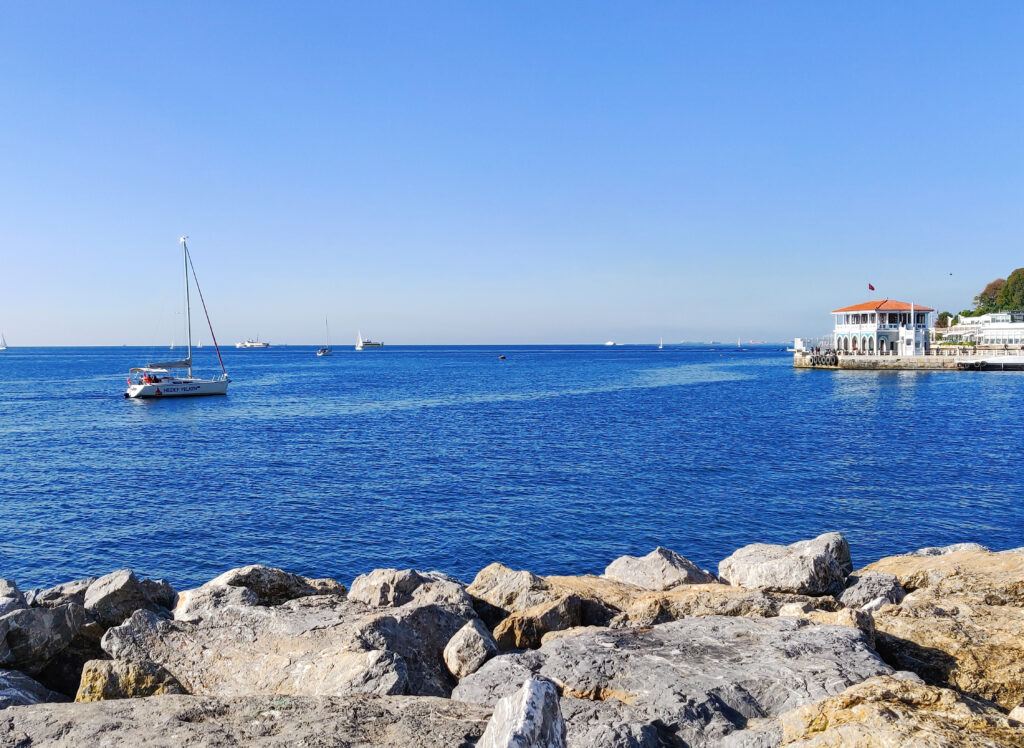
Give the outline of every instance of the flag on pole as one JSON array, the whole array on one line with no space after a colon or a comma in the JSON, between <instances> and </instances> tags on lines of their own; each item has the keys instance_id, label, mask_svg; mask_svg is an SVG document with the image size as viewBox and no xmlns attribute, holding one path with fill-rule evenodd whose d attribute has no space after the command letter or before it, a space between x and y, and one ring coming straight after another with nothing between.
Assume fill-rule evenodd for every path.
<instances>
[{"instance_id":1,"label":"flag on pole","mask_svg":"<svg viewBox=\"0 0 1024 748\"><path fill-rule=\"evenodd\" d=\"M868 289L874 292L875 288L870 282L868 285Z\"/></svg>"}]
</instances>

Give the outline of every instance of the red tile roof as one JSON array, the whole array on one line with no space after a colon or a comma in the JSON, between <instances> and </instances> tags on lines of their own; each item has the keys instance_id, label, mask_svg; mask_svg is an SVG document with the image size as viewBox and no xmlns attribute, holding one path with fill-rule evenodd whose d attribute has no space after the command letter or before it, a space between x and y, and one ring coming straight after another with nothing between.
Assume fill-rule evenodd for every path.
<instances>
[{"instance_id":1,"label":"red tile roof","mask_svg":"<svg viewBox=\"0 0 1024 748\"><path fill-rule=\"evenodd\" d=\"M833 313L875 311L883 311L890 312L911 310L911 304L905 302L889 300L870 301L847 307L833 310ZM913 307L914 311L930 312L935 310L925 306L914 304Z\"/></svg>"}]
</instances>

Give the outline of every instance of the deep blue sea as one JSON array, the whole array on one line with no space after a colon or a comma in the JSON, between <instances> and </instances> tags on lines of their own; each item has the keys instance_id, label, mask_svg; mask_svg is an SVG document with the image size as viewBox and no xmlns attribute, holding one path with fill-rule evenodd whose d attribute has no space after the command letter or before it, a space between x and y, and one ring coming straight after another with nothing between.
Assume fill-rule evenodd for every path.
<instances>
[{"instance_id":1,"label":"deep blue sea","mask_svg":"<svg viewBox=\"0 0 1024 748\"><path fill-rule=\"evenodd\" d=\"M130 566L141 575L166 577L179 589L201 583L231 567L257 562L345 582L375 567L442 569L467 580L492 560L540 573L598 573L619 554L644 554L661 543L710 568L742 544L756 541L786 543L836 529L847 535L856 564L927 545L976 540L997 549L1024 545L1024 373L794 371L790 355L777 348L509 347L391 347L358 353L347 347L319 360L310 346L223 352L232 383L227 397L147 401L122 399L127 369L168 352L135 348L13 348L0 354L0 575L29 588ZM196 352L197 374L219 370L210 346Z\"/></svg>"}]
</instances>

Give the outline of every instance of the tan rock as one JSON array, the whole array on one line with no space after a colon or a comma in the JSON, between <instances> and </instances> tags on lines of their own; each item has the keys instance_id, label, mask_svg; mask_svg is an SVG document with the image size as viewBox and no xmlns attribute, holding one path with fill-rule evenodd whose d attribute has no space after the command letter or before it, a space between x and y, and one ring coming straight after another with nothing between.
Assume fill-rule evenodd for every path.
<instances>
[{"instance_id":1,"label":"tan rock","mask_svg":"<svg viewBox=\"0 0 1024 748\"><path fill-rule=\"evenodd\" d=\"M787 615L804 619L818 624L848 626L862 631L866 636L869 643L874 647L875 641L875 629L873 617L870 612L847 608L836 611L827 611L806 609L806 604L790 603L780 608L780 616Z\"/></svg>"},{"instance_id":2,"label":"tan rock","mask_svg":"<svg viewBox=\"0 0 1024 748\"><path fill-rule=\"evenodd\" d=\"M886 605L874 613L877 649L886 661L898 668L917 672L927 683L952 687L994 701L1006 709L1012 709L1024 700L1024 608L1007 605L985 605L952 598L936 600L913 593L899 605Z\"/></svg>"},{"instance_id":3,"label":"tan rock","mask_svg":"<svg viewBox=\"0 0 1024 748\"><path fill-rule=\"evenodd\" d=\"M778 615L783 605L790 604L816 609L837 607L833 597L814 598L790 594L747 589L723 584L694 584L680 587L664 592L642 594L633 598L624 611L630 621L639 625L652 625L690 617L702 617L715 615L757 617L770 617Z\"/></svg>"},{"instance_id":4,"label":"tan rock","mask_svg":"<svg viewBox=\"0 0 1024 748\"><path fill-rule=\"evenodd\" d=\"M187 693L178 681L162 667L151 662L116 660L92 660L85 664L80 685L75 700L79 702L84 702L149 696L167 694L183 694Z\"/></svg>"},{"instance_id":5,"label":"tan rock","mask_svg":"<svg viewBox=\"0 0 1024 748\"><path fill-rule=\"evenodd\" d=\"M916 590L918 599L925 596L938 599L952 597L965 601L993 605L1007 605L1024 607L1024 553L961 550L956 552L935 556L895 556L882 559L857 572L883 572L895 575L903 587L910 591Z\"/></svg>"},{"instance_id":6,"label":"tan rock","mask_svg":"<svg viewBox=\"0 0 1024 748\"><path fill-rule=\"evenodd\" d=\"M543 635L551 631L562 630L580 625L581 599L575 595L568 595L557 600L540 604L512 614L496 626L493 633L498 648L505 651L515 649L534 649L541 646Z\"/></svg>"},{"instance_id":7,"label":"tan rock","mask_svg":"<svg viewBox=\"0 0 1024 748\"><path fill-rule=\"evenodd\" d=\"M952 691L886 676L877 676L850 687L841 693L788 712L779 719L782 730L782 745L793 748L953 748L1001 748L1024 745L1024 732L996 709Z\"/></svg>"}]
</instances>

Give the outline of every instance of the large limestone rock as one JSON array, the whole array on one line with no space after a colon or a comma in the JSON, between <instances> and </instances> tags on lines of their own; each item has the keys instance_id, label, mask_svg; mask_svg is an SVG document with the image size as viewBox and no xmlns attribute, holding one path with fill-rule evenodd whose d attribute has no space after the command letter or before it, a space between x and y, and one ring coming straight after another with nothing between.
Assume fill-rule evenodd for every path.
<instances>
[{"instance_id":1,"label":"large limestone rock","mask_svg":"<svg viewBox=\"0 0 1024 748\"><path fill-rule=\"evenodd\" d=\"M756 543L739 549L719 564L719 576L734 585L746 588L807 595L823 595L840 593L844 588L846 577L852 570L848 546L841 533L826 533L812 540L800 541L787 546Z\"/></svg>"},{"instance_id":2,"label":"large limestone rock","mask_svg":"<svg viewBox=\"0 0 1024 748\"><path fill-rule=\"evenodd\" d=\"M12 670L0 670L0 710L15 706L20 706L50 702L67 701L66 697L49 689L23 673ZM0 727L0 738L4 735Z\"/></svg>"},{"instance_id":3,"label":"large limestone rock","mask_svg":"<svg viewBox=\"0 0 1024 748\"><path fill-rule=\"evenodd\" d=\"M114 659L153 663L164 668L191 694L230 697L254 694L275 694L304 696L358 693L400 694L408 691L408 674L404 661L396 653L365 647L353 640L352 633L364 613L339 600L311 596L273 607L257 606L236 610L221 618L206 618L196 623L164 620L149 611L138 611L121 626L110 629L103 638L103 649Z\"/></svg>"},{"instance_id":4,"label":"large limestone rock","mask_svg":"<svg viewBox=\"0 0 1024 748\"><path fill-rule=\"evenodd\" d=\"M85 594L90 585L96 581L96 577L89 577L64 583L48 588L35 590L26 595L26 599L31 606L55 608L70 603L74 603L85 607Z\"/></svg>"},{"instance_id":5,"label":"large limestone rock","mask_svg":"<svg viewBox=\"0 0 1024 748\"><path fill-rule=\"evenodd\" d=\"M131 746L135 748L166 748L173 746L248 746L283 748L298 746L329 746L447 748L472 745L480 738L492 710L488 708L438 698L353 696L338 698L255 696L229 699L171 695L154 698L67 704L46 704L9 710L0 721L0 745L78 748L85 746Z\"/></svg>"},{"instance_id":6,"label":"large limestone rock","mask_svg":"<svg viewBox=\"0 0 1024 748\"><path fill-rule=\"evenodd\" d=\"M466 590L474 600L477 611L486 624L492 628L509 614L557 599L559 595L551 590L551 586L543 579L527 571L516 571L500 563L492 563L480 571Z\"/></svg>"},{"instance_id":7,"label":"large limestone rock","mask_svg":"<svg viewBox=\"0 0 1024 748\"><path fill-rule=\"evenodd\" d=\"M553 601L544 603L511 614L494 628L494 639L501 650L536 648L540 646L542 637L548 632L568 629L581 625L582 600L577 595L568 595Z\"/></svg>"},{"instance_id":8,"label":"large limestone rock","mask_svg":"<svg viewBox=\"0 0 1024 748\"><path fill-rule=\"evenodd\" d=\"M93 660L85 663L75 700L81 702L152 696L157 695L186 693L183 687L163 668L150 662L117 660Z\"/></svg>"},{"instance_id":9,"label":"large limestone rock","mask_svg":"<svg viewBox=\"0 0 1024 748\"><path fill-rule=\"evenodd\" d=\"M519 691L499 700L495 706L493 714L476 748L566 748L566 729L559 706L559 696L554 684L547 680L531 677L522 686Z\"/></svg>"},{"instance_id":10,"label":"large limestone rock","mask_svg":"<svg viewBox=\"0 0 1024 748\"><path fill-rule=\"evenodd\" d=\"M52 658L67 647L85 622L85 611L77 604L68 604L54 609L40 608L27 608L17 609L0 617L0 667L18 669L32 675L41 671Z\"/></svg>"},{"instance_id":11,"label":"large limestone rock","mask_svg":"<svg viewBox=\"0 0 1024 748\"><path fill-rule=\"evenodd\" d=\"M250 573L242 577L220 578L180 598L174 621L163 621L148 612L137 613L122 626L109 630L103 640L103 649L114 659L152 662L165 668L192 694L231 696L251 694L340 695L351 693L448 695L455 683L442 658L446 643L476 614L464 592L457 605L450 602L448 582L443 587L423 585L406 604L378 609L340 595L306 595L302 584L276 574ZM279 604L273 602L296 592L303 595Z\"/></svg>"},{"instance_id":12,"label":"large limestone rock","mask_svg":"<svg viewBox=\"0 0 1024 748\"><path fill-rule=\"evenodd\" d=\"M453 577L436 571L422 572L416 570L376 569L368 574L357 577L353 582L349 595L350 599L362 602L372 607L400 607L412 602L444 603L472 609L472 600L466 592L466 586Z\"/></svg>"},{"instance_id":13,"label":"large limestone rock","mask_svg":"<svg viewBox=\"0 0 1024 748\"><path fill-rule=\"evenodd\" d=\"M987 605L950 598L937 599L912 593L899 605L887 605L874 613L877 649L886 661L898 668L916 672L930 684L950 687L994 701L1008 710L1024 701L1024 608L1008 605Z\"/></svg>"},{"instance_id":14,"label":"large limestone rock","mask_svg":"<svg viewBox=\"0 0 1024 748\"><path fill-rule=\"evenodd\" d=\"M568 741L571 746L622 745L619 739L662 739L668 745L709 746L755 718L775 717L793 708L836 693L871 676L893 672L869 647L862 633L854 628L814 625L792 618L707 617L682 620L638 630L596 630L547 642L540 649L495 657L459 683L452 698L490 705L513 692L527 678L534 674L552 680L562 689L562 712L568 726Z\"/></svg>"},{"instance_id":15,"label":"large limestone rock","mask_svg":"<svg viewBox=\"0 0 1024 748\"><path fill-rule=\"evenodd\" d=\"M173 604L173 599L168 600L166 582L154 582L147 580L148 584L142 584L131 569L122 569L100 577L90 584L84 595L84 604L91 617L107 628L119 625L137 610L143 609L164 612L168 610L164 603L169 601Z\"/></svg>"},{"instance_id":16,"label":"large limestone rock","mask_svg":"<svg viewBox=\"0 0 1024 748\"><path fill-rule=\"evenodd\" d=\"M0 615L28 607L25 597L19 589L17 585L13 580L5 579L0 579Z\"/></svg>"},{"instance_id":17,"label":"large limestone rock","mask_svg":"<svg viewBox=\"0 0 1024 748\"><path fill-rule=\"evenodd\" d=\"M303 597L325 594L344 597L346 588L333 580L315 580L290 573L278 568L259 565L250 565L229 570L199 587L181 592L174 607L173 613L175 620L192 621L199 620L205 615L211 615L216 608L235 606L246 607L279 605L285 602Z\"/></svg>"},{"instance_id":18,"label":"large limestone rock","mask_svg":"<svg viewBox=\"0 0 1024 748\"><path fill-rule=\"evenodd\" d=\"M838 599L845 607L852 608L875 610L887 603L900 603L906 594L896 575L879 572L867 572L850 576L847 581L847 586Z\"/></svg>"},{"instance_id":19,"label":"large limestone rock","mask_svg":"<svg viewBox=\"0 0 1024 748\"><path fill-rule=\"evenodd\" d=\"M660 546L644 557L623 556L615 560L606 568L603 576L648 590L666 590L685 584L702 584L719 582L716 577L679 554Z\"/></svg>"},{"instance_id":20,"label":"large limestone rock","mask_svg":"<svg viewBox=\"0 0 1024 748\"><path fill-rule=\"evenodd\" d=\"M476 671L489 659L498 653L498 647L492 636L480 619L473 619L463 626L451 639L443 650L443 658L448 669L456 678L460 679Z\"/></svg>"},{"instance_id":21,"label":"large limestone rock","mask_svg":"<svg viewBox=\"0 0 1024 748\"><path fill-rule=\"evenodd\" d=\"M733 734L725 744L725 748L756 745L755 736L743 733L760 733L764 745L783 746L790 748L896 748L1001 748L1024 745L1024 726L1016 725L991 705L965 697L951 690L932 687L909 680L880 676L852 686L839 694L795 709L781 716L773 725Z\"/></svg>"},{"instance_id":22,"label":"large limestone rock","mask_svg":"<svg viewBox=\"0 0 1024 748\"><path fill-rule=\"evenodd\" d=\"M952 598L975 603L1024 607L1024 553L995 553L983 550L960 550L936 556L895 556L882 559L857 572L858 576L873 572L893 574L907 591L917 591L914 597L921 599L925 596L934 599Z\"/></svg>"}]
</instances>

